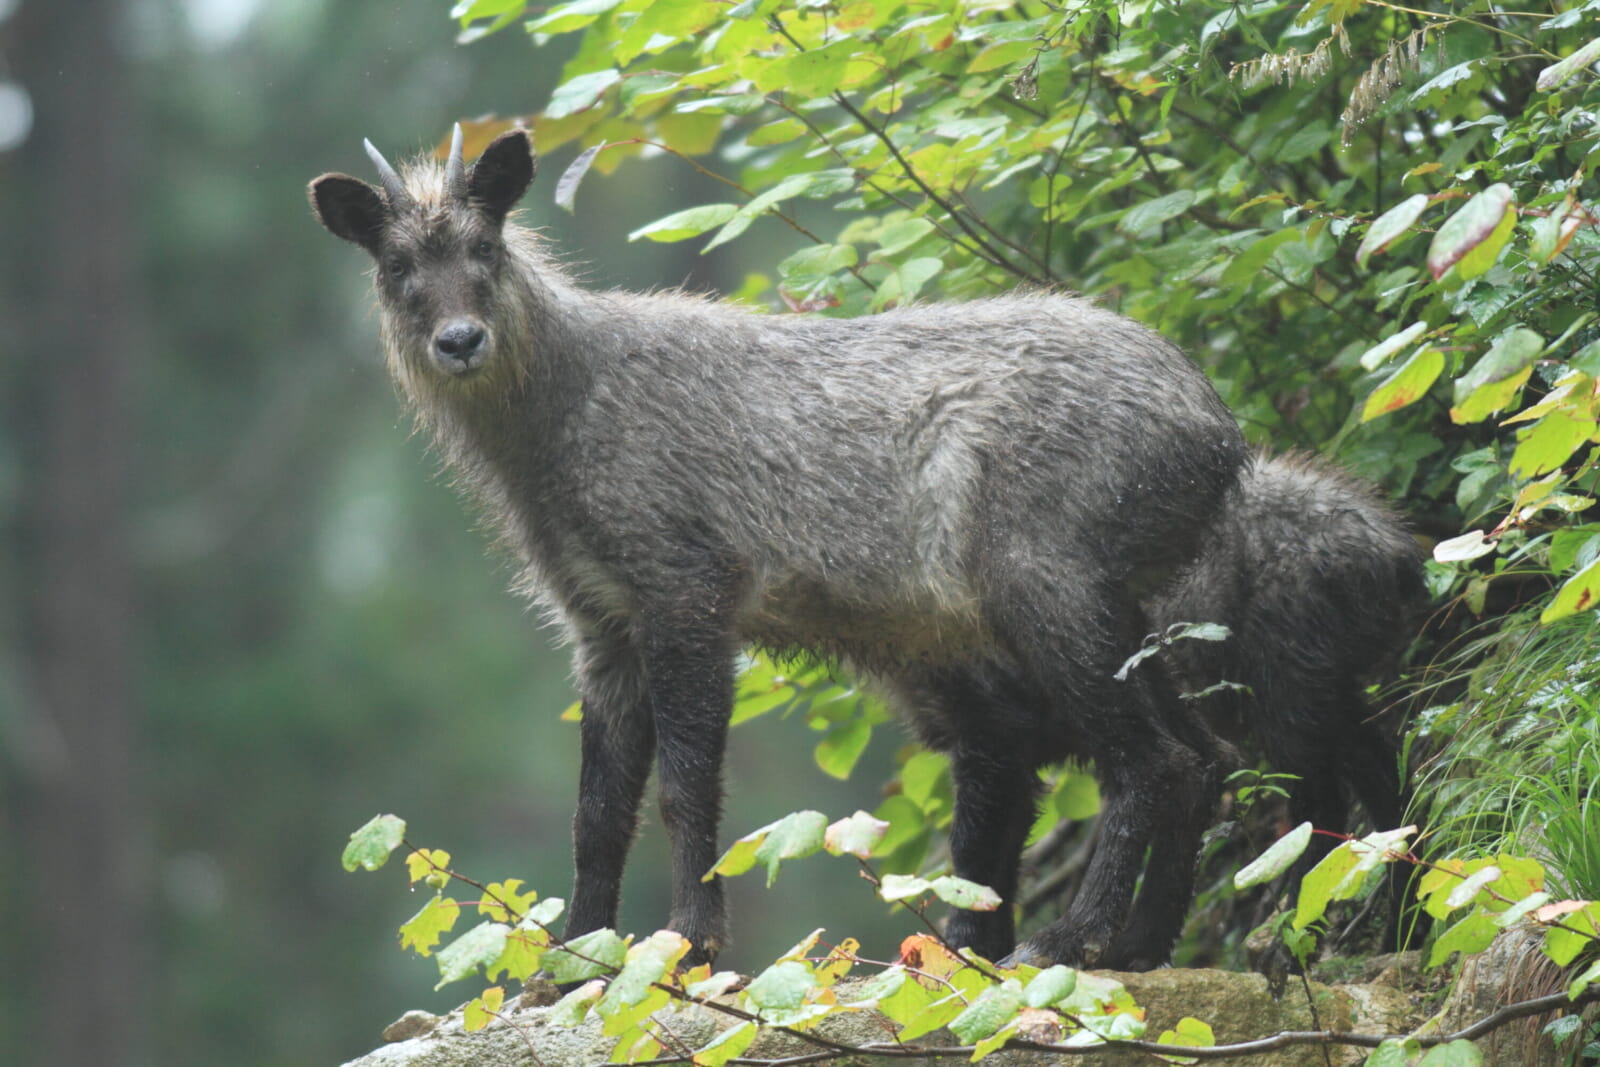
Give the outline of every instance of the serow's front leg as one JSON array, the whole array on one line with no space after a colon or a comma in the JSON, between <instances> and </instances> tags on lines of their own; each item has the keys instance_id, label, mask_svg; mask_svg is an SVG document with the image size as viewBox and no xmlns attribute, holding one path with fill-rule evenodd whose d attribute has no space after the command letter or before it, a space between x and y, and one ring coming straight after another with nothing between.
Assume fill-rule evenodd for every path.
<instances>
[{"instance_id":1,"label":"serow's front leg","mask_svg":"<svg viewBox=\"0 0 1600 1067\"><path fill-rule=\"evenodd\" d=\"M672 898L669 926L693 943L682 964L687 967L712 961L726 943L726 914L720 876L703 880L717 860L722 794L722 768L733 697L733 652L730 639L723 634L661 621L649 625L642 641L657 742L659 803L672 855Z\"/></svg>"},{"instance_id":2,"label":"serow's front leg","mask_svg":"<svg viewBox=\"0 0 1600 1067\"><path fill-rule=\"evenodd\" d=\"M655 754L655 737L642 663L626 642L589 640L580 645L578 663L582 696L580 794L573 826L575 882L564 931L568 939L601 928L616 928L624 866L636 831L639 807Z\"/></svg>"}]
</instances>

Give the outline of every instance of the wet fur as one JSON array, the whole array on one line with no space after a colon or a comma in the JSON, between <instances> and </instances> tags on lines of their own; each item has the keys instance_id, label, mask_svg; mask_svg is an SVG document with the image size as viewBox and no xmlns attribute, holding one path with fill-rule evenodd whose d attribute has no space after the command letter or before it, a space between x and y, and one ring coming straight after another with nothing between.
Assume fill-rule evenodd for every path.
<instances>
[{"instance_id":1,"label":"wet fur","mask_svg":"<svg viewBox=\"0 0 1600 1067\"><path fill-rule=\"evenodd\" d=\"M1028 940L1015 958L1145 968L1164 961L1189 903L1196 849L1217 795L1224 751L1158 668L1111 678L1151 628L1146 609L1163 590L1209 588L1193 563L1226 506L1236 507L1246 452L1235 423L1199 370L1159 335L1078 297L1037 295L915 306L855 320L770 315L677 293L590 292L574 283L529 231L502 221L533 175L526 135L499 139L470 170L466 201L448 194L441 166L425 160L404 173L411 202L398 209L371 185L337 174L312 182L312 206L326 227L374 255L384 346L399 389L526 567L521 586L544 605L570 638L585 710L569 936L615 923L623 867L653 764L674 862L670 925L694 942L693 960L714 957L727 933L720 881L701 882L717 854L721 769L737 648L751 643L836 658L883 688L926 742L951 755L958 796L951 845L956 872L1014 897L1022 837L1032 816L1037 767L1070 755L1094 760L1104 796L1102 841L1070 912ZM995 959L1013 949L1010 906L991 913L954 911L946 935ZM485 330L483 362L466 373L442 363L436 339L460 322Z\"/></svg>"}]
</instances>

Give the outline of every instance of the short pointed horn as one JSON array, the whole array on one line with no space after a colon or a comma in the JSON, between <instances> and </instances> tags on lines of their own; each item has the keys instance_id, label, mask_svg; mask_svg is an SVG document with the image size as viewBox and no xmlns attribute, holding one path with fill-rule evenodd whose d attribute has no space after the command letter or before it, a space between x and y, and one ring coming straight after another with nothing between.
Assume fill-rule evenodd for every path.
<instances>
[{"instance_id":1,"label":"short pointed horn","mask_svg":"<svg viewBox=\"0 0 1600 1067\"><path fill-rule=\"evenodd\" d=\"M450 153L446 164L445 177L446 192L457 200L465 200L467 196L467 182L463 157L463 132L460 123L455 123L453 129Z\"/></svg>"},{"instance_id":2,"label":"short pointed horn","mask_svg":"<svg viewBox=\"0 0 1600 1067\"><path fill-rule=\"evenodd\" d=\"M382 185L391 208L398 209L408 206L412 203L412 199L398 175L393 168L373 144L364 138L363 144L368 155L378 171Z\"/></svg>"}]
</instances>

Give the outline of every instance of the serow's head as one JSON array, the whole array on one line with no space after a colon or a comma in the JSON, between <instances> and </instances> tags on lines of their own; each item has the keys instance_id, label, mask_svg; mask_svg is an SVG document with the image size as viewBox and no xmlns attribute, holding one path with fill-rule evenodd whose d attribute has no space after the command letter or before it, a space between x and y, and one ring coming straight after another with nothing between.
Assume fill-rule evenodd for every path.
<instances>
[{"instance_id":1,"label":"serow's head","mask_svg":"<svg viewBox=\"0 0 1600 1067\"><path fill-rule=\"evenodd\" d=\"M505 218L530 185L537 166L528 132L515 129L495 139L469 168L463 162L461 128L455 127L450 155L442 166L426 158L399 174L368 141L364 147L379 172L379 187L343 174L324 174L310 183L309 196L315 217L330 233L364 247L376 263L376 285L393 369L415 385L417 376L435 381L467 381L508 356L501 351L512 342L503 336L517 317L509 310L506 279L513 269L503 235Z\"/></svg>"}]
</instances>

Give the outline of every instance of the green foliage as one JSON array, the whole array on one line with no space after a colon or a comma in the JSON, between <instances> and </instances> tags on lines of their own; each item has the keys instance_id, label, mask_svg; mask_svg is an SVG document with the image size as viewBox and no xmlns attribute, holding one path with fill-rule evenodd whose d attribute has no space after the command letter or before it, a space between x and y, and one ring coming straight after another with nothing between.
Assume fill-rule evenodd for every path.
<instances>
[{"instance_id":1,"label":"green foliage","mask_svg":"<svg viewBox=\"0 0 1600 1067\"><path fill-rule=\"evenodd\" d=\"M525 982L539 965L552 982L579 983L544 1015L546 1025L574 1026L595 1015L613 1044L611 1062L630 1062L663 1056L663 1040L674 1040L668 1061L717 1066L745 1056L764 1029L782 1029L803 1039L818 1022L836 1013L875 1010L896 1028L893 1048L915 1054L915 1042L946 1027L974 1062L1019 1040L1036 1049L1074 1050L1099 1045L1137 1049L1172 1063L1196 1063L1197 1053L1218 1048L1207 1021L1188 1016L1153 1040L1146 1040L1143 1011L1118 981L1063 966L1003 968L950 948L932 934L907 938L895 962L862 959L855 939L846 939L824 952L816 930L740 987L739 976L702 966L686 972L678 968L690 945L681 935L663 930L637 941L603 929L564 941L546 927L561 911L513 878L485 884L452 870L448 878L483 893L479 908L498 917L462 934L438 953L443 986L481 971L493 981L519 943L524 947L511 975ZM1576 900L1549 903L1541 867L1531 860L1508 855L1486 862L1431 865L1418 892L1435 916L1467 913L1440 940L1450 951L1479 952L1495 931L1521 924L1544 929L1546 956L1563 967L1600 946L1600 903ZM1325 864L1304 880L1299 910L1316 910L1370 870L1398 861L1417 862L1404 849L1408 828L1344 842ZM931 894L961 907L992 908L1000 903L992 891L949 877L926 879L878 875L863 861L862 870L885 901L908 901ZM1448 1037L1384 1041L1366 1061L1370 1064L1469 1064L1481 1061L1472 1043ZM810 853L822 838L856 840L867 848L879 829L861 813L813 832L814 813L799 813L749 837L806 841ZM697 1050L675 1042L670 1015L692 1003L725 1015L730 1023ZM505 988L491 985L462 1008L467 1032L516 1021L504 1012ZM1575 1007L1600 993L1600 963L1592 960L1572 973L1566 991ZM435 870L441 852L403 843L409 859L421 855L411 874ZM868 1056L872 1049L823 1041L826 1057ZM1305 843L1297 838L1292 847L1278 846L1265 868L1291 861ZM836 985L855 966L876 970L851 986ZM425 956L437 939L412 946Z\"/></svg>"}]
</instances>

